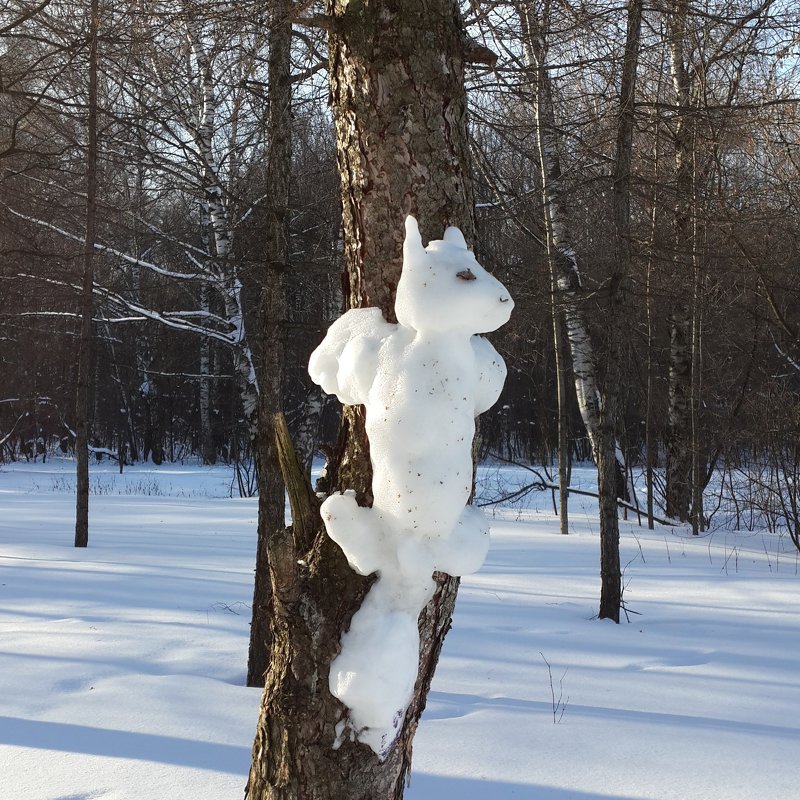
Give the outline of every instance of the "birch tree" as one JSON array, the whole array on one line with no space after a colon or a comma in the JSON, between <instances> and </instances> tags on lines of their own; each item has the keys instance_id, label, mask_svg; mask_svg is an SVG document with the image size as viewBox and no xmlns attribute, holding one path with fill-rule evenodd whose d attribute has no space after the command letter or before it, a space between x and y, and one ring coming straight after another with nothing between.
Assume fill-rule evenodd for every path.
<instances>
[{"instance_id":1,"label":"birch tree","mask_svg":"<svg viewBox=\"0 0 800 800\"><path fill-rule=\"evenodd\" d=\"M113 86L117 98L113 112L119 132L129 126L138 132L136 159L129 168L136 170L147 164L149 193L167 187L170 193L194 196L198 219L199 241L189 241L184 230L176 237L149 219L137 219L135 207L106 212L103 236L94 243L94 253L127 266L133 272L127 286L139 286L143 271L183 285L194 301L182 311L147 306L135 292L120 291L98 282L94 295L106 305L110 324L121 317L127 325L135 319L155 321L176 330L198 334L200 342L216 341L230 350L244 413L251 436L255 435L258 386L253 351L247 334L247 309L240 264L235 253L235 228L254 211L252 206L231 204L247 158L263 152L263 120L247 111L248 83L258 65L257 55L264 42L263 32L243 31L239 17L230 24L224 16L209 23L185 9L183 14L172 14L154 6L154 18L168 23L131 41L125 64L104 64L105 86ZM60 223L10 207L8 212L31 225L38 226L81 246L86 238L67 221ZM108 235L114 227L126 231L143 224L151 238L146 253L130 252ZM105 157L110 160L115 149L110 145ZM238 46L230 47L231 35ZM157 256L164 252L163 264Z\"/></svg>"},{"instance_id":2,"label":"birch tree","mask_svg":"<svg viewBox=\"0 0 800 800\"><path fill-rule=\"evenodd\" d=\"M622 593L620 572L617 497L629 498L625 464L616 437L618 397L617 382L623 286L630 269L630 193L629 182L633 103L641 8L636 2L629 10L630 20L623 68L622 107L617 145L614 203L617 257L613 273L609 278L609 305L605 326L605 385L601 384L598 373L598 356L584 311L587 301L575 246L569 231L569 216L559 154L561 147L553 97L553 81L547 61L548 47L546 31L551 8L546 1L538 10L534 3L517 3L527 65L533 76L535 130L540 162L547 254L556 280L559 302L565 321L579 407L591 444L598 471L598 490L600 498L601 572L602 580L599 617L619 621Z\"/></svg>"}]
</instances>

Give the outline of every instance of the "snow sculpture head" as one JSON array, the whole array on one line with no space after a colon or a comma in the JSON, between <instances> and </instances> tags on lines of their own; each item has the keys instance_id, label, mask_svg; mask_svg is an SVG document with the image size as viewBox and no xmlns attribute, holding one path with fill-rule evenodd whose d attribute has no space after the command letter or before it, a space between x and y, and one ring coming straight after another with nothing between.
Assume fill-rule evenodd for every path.
<instances>
[{"instance_id":1,"label":"snow sculpture head","mask_svg":"<svg viewBox=\"0 0 800 800\"><path fill-rule=\"evenodd\" d=\"M474 334L492 332L508 321L513 307L513 302L504 286L479 264L470 250L460 230L454 227L447 228L442 239L430 242L427 249L423 246L417 222L412 216L407 216L405 224L406 232L403 249L403 268L396 295L395 310L399 324L420 332L450 331Z\"/></svg>"},{"instance_id":2,"label":"snow sculpture head","mask_svg":"<svg viewBox=\"0 0 800 800\"><path fill-rule=\"evenodd\" d=\"M397 325L386 323L379 308L353 309L334 322L309 361L309 374L326 392L334 393L345 403L366 405L366 427L373 464L373 508L358 507L353 491L327 497L321 508L328 535L340 546L354 571L379 575L342 639L342 650L331 666L329 688L349 710L349 718L337 724L340 745L346 731L382 756L389 750L403 721L417 675L419 643L416 620L434 590L432 574L436 569L456 576L478 570L488 550L488 527L482 514L467 503L471 489L474 418L496 402L506 375L505 363L487 340L475 334L494 330L508 320L514 304L504 286L480 266L457 228L447 228L443 238L423 247L415 218L407 217L403 269L396 296Z\"/></svg>"}]
</instances>

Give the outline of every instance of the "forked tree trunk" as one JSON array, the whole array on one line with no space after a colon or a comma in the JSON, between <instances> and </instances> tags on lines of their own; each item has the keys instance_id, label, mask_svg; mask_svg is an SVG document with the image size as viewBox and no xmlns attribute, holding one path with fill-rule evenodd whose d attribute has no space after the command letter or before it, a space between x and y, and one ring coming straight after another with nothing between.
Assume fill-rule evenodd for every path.
<instances>
[{"instance_id":1,"label":"forked tree trunk","mask_svg":"<svg viewBox=\"0 0 800 800\"><path fill-rule=\"evenodd\" d=\"M413 212L422 224L424 238L439 238L447 225L459 225L470 241L473 230L463 74L463 41L457 2L453 0L400 0L368 3L335 0L329 4L331 96L337 131L338 158L342 181L346 299L350 307L379 306L393 320L393 298L400 271L404 216ZM440 576L436 595L420 617L421 665L414 696L398 740L382 763L369 747L345 738L335 750L336 725L345 719L346 709L328 692L329 665L339 650L339 641L372 581L353 573L338 546L328 538L319 518L317 500L307 483L287 475L294 522L292 528L271 538L269 552L272 593L272 645L246 793L250 800L387 800L401 798L410 764L412 741L454 605L458 580ZM332 490L355 489L361 502L370 501L371 470L362 407L347 407L344 411L339 440L328 468ZM301 467L288 458L289 472L304 473Z\"/></svg>"}]
</instances>

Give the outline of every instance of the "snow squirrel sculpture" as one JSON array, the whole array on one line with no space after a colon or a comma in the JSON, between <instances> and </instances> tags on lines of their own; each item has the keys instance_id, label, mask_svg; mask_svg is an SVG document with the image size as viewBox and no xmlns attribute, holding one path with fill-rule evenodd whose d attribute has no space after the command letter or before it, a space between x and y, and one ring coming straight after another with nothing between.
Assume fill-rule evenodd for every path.
<instances>
[{"instance_id":1,"label":"snow squirrel sculpture","mask_svg":"<svg viewBox=\"0 0 800 800\"><path fill-rule=\"evenodd\" d=\"M472 444L476 417L497 401L506 376L505 362L487 340L475 334L493 331L509 320L514 304L505 287L479 265L458 228L447 228L442 239L423 246L416 219L406 217L402 272L395 299L396 324L386 323L379 308L351 309L335 322L309 360L309 373L325 392L336 394L343 403L366 405L366 427L373 469L373 507L359 508L352 491L326 498L321 513L329 536L339 544L353 569L363 575L379 575L342 639L342 650L330 667L330 691L349 708L351 733L381 756L392 746L413 693L419 658L418 616L434 592L433 571L462 575L476 571L484 561L489 543L488 526L482 513L467 504L472 484ZM340 737L346 725L336 727Z\"/></svg>"}]
</instances>

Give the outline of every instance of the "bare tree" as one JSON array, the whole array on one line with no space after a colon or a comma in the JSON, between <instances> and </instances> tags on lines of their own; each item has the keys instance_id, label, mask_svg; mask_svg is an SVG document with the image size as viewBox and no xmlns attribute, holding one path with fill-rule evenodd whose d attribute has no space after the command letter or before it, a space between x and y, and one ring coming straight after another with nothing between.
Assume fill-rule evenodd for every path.
<instances>
[{"instance_id":1,"label":"bare tree","mask_svg":"<svg viewBox=\"0 0 800 800\"><path fill-rule=\"evenodd\" d=\"M76 415L76 459L77 471L75 547L84 547L88 546L89 528L89 471L88 426L90 410L89 385L92 368L93 336L93 299L95 244L97 223L98 153L98 34L100 23L100 11L99 0L91 0L88 39L87 145L86 158L86 202L83 271L83 283L81 297L81 327L79 345Z\"/></svg>"},{"instance_id":2,"label":"bare tree","mask_svg":"<svg viewBox=\"0 0 800 800\"><path fill-rule=\"evenodd\" d=\"M276 0L270 9L269 98L267 167L266 177L270 195L266 205L267 223L265 266L261 291L260 325L262 352L257 443L259 498L258 540L247 677L248 686L263 686L269 658L271 634L270 612L272 600L269 567L269 539L284 528L284 484L278 462L275 416L283 410L284 337L287 314L287 274L290 259L289 240L289 201L292 135L292 91L291 78L292 4L286 0Z\"/></svg>"},{"instance_id":3,"label":"bare tree","mask_svg":"<svg viewBox=\"0 0 800 800\"><path fill-rule=\"evenodd\" d=\"M641 6L635 3L630 8L622 82L622 99L616 148L614 186L614 212L616 256L612 272L607 279L609 306L604 316L603 382L600 378L600 357L585 315L588 297L578 264L577 249L572 239L566 202L567 190L563 178L559 154L563 148L555 112L553 81L548 62L547 26L550 14L550 4L546 2L538 10L533 2L517 4L527 62L533 76L535 129L540 162L547 250L566 324L579 407L592 445L592 451L598 470L598 488L600 499L601 553L601 592L599 617L619 621L622 594L620 571L617 497L630 500L624 459L617 441L618 383L623 290L630 268L630 163L633 128L633 104L641 12Z\"/></svg>"}]
</instances>

